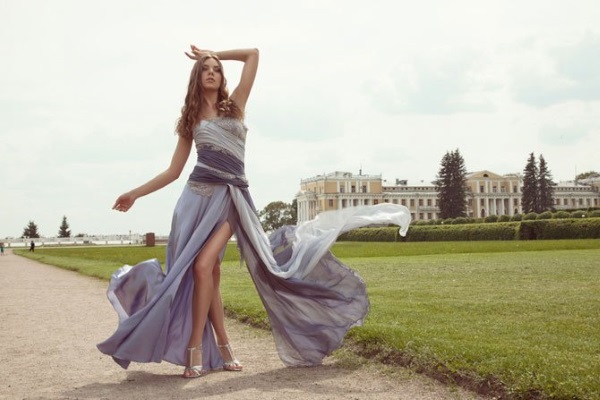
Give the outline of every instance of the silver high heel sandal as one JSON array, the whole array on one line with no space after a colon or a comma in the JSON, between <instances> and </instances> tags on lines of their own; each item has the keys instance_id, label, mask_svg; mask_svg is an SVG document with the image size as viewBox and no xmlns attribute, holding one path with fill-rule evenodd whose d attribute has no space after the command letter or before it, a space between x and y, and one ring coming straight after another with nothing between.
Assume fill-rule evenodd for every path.
<instances>
[{"instance_id":1,"label":"silver high heel sandal","mask_svg":"<svg viewBox=\"0 0 600 400\"><path fill-rule=\"evenodd\" d=\"M183 375L184 378L197 378L202 376L206 374L206 371L202 369L202 345L195 347L187 348L187 360ZM200 358L199 365L194 365L194 358L198 359L197 351L200 353L199 360Z\"/></svg>"},{"instance_id":2,"label":"silver high heel sandal","mask_svg":"<svg viewBox=\"0 0 600 400\"><path fill-rule=\"evenodd\" d=\"M235 358L233 351L229 343L224 345L218 345L219 352L224 360L223 369L227 371L233 371L235 372L242 371L243 367L241 363Z\"/></svg>"}]
</instances>

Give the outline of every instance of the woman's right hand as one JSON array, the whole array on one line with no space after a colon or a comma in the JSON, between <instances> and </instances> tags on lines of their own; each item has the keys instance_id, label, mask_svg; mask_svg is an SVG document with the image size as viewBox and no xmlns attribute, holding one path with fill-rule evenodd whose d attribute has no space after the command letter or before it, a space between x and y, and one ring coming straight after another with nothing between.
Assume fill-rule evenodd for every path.
<instances>
[{"instance_id":1,"label":"woman's right hand","mask_svg":"<svg viewBox=\"0 0 600 400\"><path fill-rule=\"evenodd\" d=\"M113 206L112 209L119 211L124 212L128 211L133 205L136 199L136 197L134 196L129 192L118 197Z\"/></svg>"},{"instance_id":2,"label":"woman's right hand","mask_svg":"<svg viewBox=\"0 0 600 400\"><path fill-rule=\"evenodd\" d=\"M191 46L191 53L185 52L185 53L190 59L195 60L199 60L204 57L212 55L216 54L212 51L208 50L202 50L197 47L198 46L192 45Z\"/></svg>"}]
</instances>

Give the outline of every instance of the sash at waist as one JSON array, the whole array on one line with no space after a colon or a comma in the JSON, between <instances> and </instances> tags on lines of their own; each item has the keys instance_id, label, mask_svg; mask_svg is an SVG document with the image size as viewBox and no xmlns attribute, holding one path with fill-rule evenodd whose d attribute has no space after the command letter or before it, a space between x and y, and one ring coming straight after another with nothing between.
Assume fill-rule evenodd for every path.
<instances>
[{"instance_id":1,"label":"sash at waist","mask_svg":"<svg viewBox=\"0 0 600 400\"><path fill-rule=\"evenodd\" d=\"M221 184L230 184L242 188L248 188L248 183L244 175L241 176L196 165L189 177L190 181L206 183Z\"/></svg>"},{"instance_id":2,"label":"sash at waist","mask_svg":"<svg viewBox=\"0 0 600 400\"><path fill-rule=\"evenodd\" d=\"M229 153L224 151L220 151L209 145L205 145L198 148L198 161L188 180L196 182L223 184L230 184L242 188L248 188L248 183L244 171L244 166L243 162Z\"/></svg>"}]
</instances>

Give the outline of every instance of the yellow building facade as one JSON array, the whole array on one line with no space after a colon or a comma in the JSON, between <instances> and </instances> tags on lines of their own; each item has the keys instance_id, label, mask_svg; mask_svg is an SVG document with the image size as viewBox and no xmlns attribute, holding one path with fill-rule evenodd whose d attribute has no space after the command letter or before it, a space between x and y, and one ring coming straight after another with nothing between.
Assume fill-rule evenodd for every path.
<instances>
[{"instance_id":1,"label":"yellow building facade","mask_svg":"<svg viewBox=\"0 0 600 400\"><path fill-rule=\"evenodd\" d=\"M397 180L394 185L389 185L378 175L353 174L350 172L337 171L301 180L300 190L296 196L298 211L298 223L312 219L320 212L364 205L373 205L385 202L404 205L409 209L413 220L430 220L439 218L438 192L433 184L425 185L408 185L407 181ZM501 175L485 170L467 174L467 184L468 188L466 200L468 217L479 218L491 215L506 215L511 216L522 213L521 201L522 193L522 179L518 174ZM579 208L600 207L600 194L598 186L586 183L569 182L556 185L554 196L556 210Z\"/></svg>"}]
</instances>

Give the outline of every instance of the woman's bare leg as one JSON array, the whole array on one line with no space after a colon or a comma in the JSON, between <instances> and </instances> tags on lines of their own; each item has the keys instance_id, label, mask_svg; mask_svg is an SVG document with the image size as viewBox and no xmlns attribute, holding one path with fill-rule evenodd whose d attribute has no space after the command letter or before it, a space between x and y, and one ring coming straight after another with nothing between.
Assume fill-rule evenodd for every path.
<instances>
[{"instance_id":1,"label":"woman's bare leg","mask_svg":"<svg viewBox=\"0 0 600 400\"><path fill-rule=\"evenodd\" d=\"M237 360L229 343L229 340L225 329L224 312L220 291L220 263L217 263L213 269L213 280L214 286L213 297L208 314L215 333L218 347L224 361L223 368L228 371L241 371L243 368L242 364Z\"/></svg>"},{"instance_id":2,"label":"woman's bare leg","mask_svg":"<svg viewBox=\"0 0 600 400\"><path fill-rule=\"evenodd\" d=\"M214 329L218 345L225 345L229 342L225 327L224 318L224 312L220 290L220 263L217 263L213 269L213 282L214 286L213 297L210 306L208 315L210 319Z\"/></svg>"},{"instance_id":3,"label":"woman's bare leg","mask_svg":"<svg viewBox=\"0 0 600 400\"><path fill-rule=\"evenodd\" d=\"M232 235L232 231L228 222L225 222L210 238L196 258L193 268L194 285L192 301L192 330L188 344L188 348L196 348L202 344L202 335L206 324L207 318L215 292L215 284L213 276L214 267L218 264L218 258L220 253L227 242ZM202 360L188 360L187 365L202 365ZM198 357L201 357L201 353L195 352Z\"/></svg>"}]
</instances>

